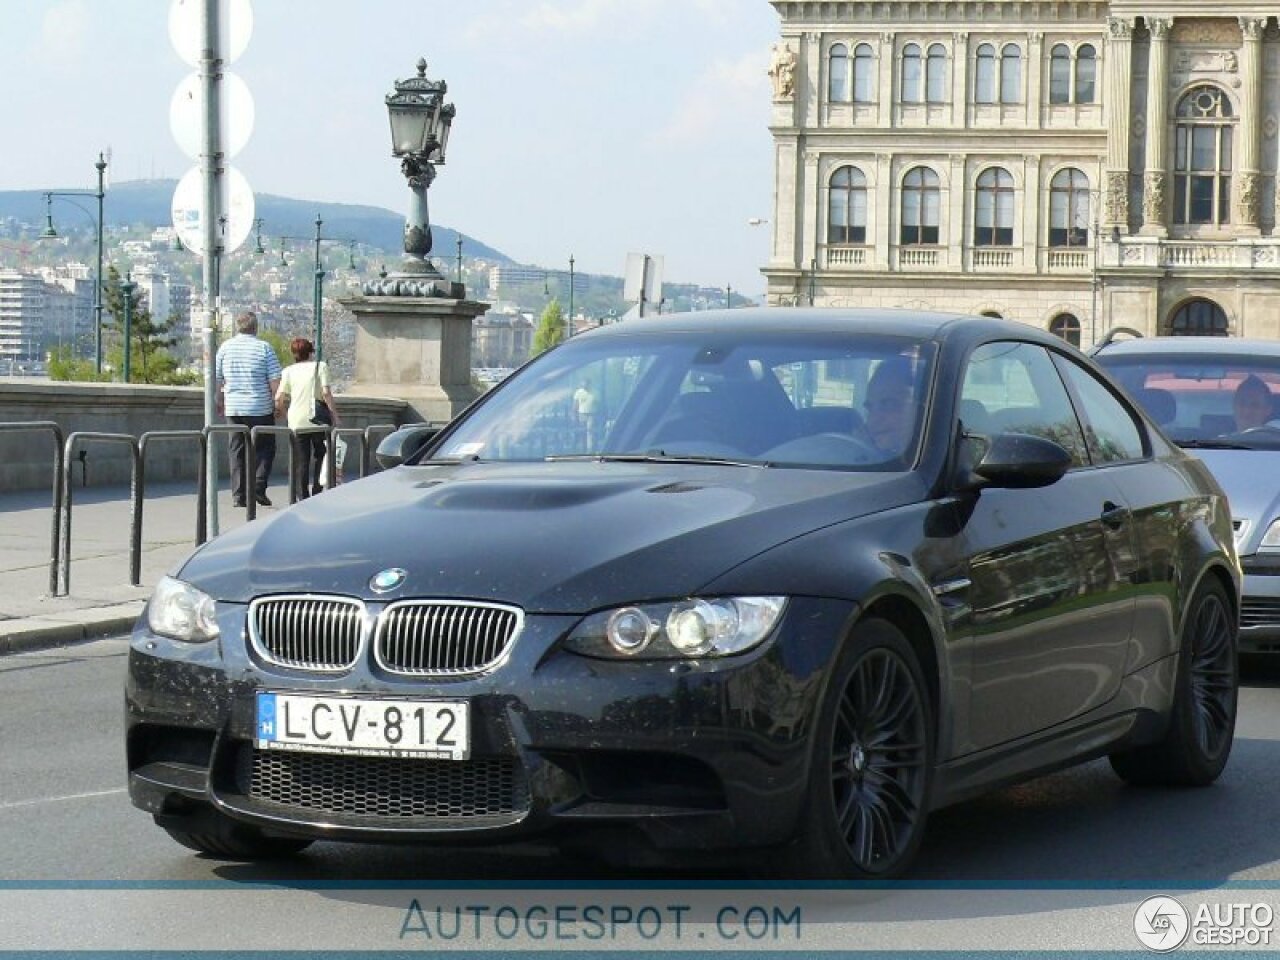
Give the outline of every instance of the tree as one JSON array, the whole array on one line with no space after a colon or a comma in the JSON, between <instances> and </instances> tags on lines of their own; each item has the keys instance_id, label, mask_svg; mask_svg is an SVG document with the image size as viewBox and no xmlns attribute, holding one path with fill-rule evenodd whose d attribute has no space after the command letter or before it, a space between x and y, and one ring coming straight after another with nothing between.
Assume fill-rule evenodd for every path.
<instances>
[{"instance_id":1,"label":"tree","mask_svg":"<svg viewBox=\"0 0 1280 960\"><path fill-rule=\"evenodd\" d=\"M266 330L260 329L257 336L271 346L277 357L282 367L290 365L294 362L289 345L289 339L282 334L272 330Z\"/></svg>"},{"instance_id":2,"label":"tree","mask_svg":"<svg viewBox=\"0 0 1280 960\"><path fill-rule=\"evenodd\" d=\"M178 370L178 361L169 351L179 340L174 331L181 318L174 311L162 322L156 322L148 308L143 305L140 291L136 287L130 294L130 334L131 348L130 382L173 385L194 383L199 380L198 375ZM119 338L123 339L125 322L125 296L118 270L110 266L103 293L105 310L111 314L112 320L103 324ZM108 351L113 363L120 369L123 365L123 344L118 344Z\"/></svg>"},{"instance_id":3,"label":"tree","mask_svg":"<svg viewBox=\"0 0 1280 960\"><path fill-rule=\"evenodd\" d=\"M49 378L54 381L91 382L105 382L111 380L107 373L98 373L92 360L75 357L74 347L65 343L50 350L48 369Z\"/></svg>"},{"instance_id":4,"label":"tree","mask_svg":"<svg viewBox=\"0 0 1280 960\"><path fill-rule=\"evenodd\" d=\"M537 355L551 348L564 340L566 335L566 325L561 306L558 299L553 298L546 306L541 316L536 330L532 347L532 354Z\"/></svg>"}]
</instances>

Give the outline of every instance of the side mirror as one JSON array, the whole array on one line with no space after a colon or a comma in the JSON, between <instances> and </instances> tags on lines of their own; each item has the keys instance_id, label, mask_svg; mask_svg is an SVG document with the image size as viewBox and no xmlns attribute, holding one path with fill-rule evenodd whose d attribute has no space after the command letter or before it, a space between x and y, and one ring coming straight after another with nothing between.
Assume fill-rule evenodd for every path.
<instances>
[{"instance_id":1,"label":"side mirror","mask_svg":"<svg viewBox=\"0 0 1280 960\"><path fill-rule=\"evenodd\" d=\"M422 424L414 424L400 428L387 436L379 443L375 455L378 462L383 470L398 466L435 438L440 432L441 427Z\"/></svg>"},{"instance_id":2,"label":"side mirror","mask_svg":"<svg viewBox=\"0 0 1280 960\"><path fill-rule=\"evenodd\" d=\"M972 472L978 483L972 485L1014 489L1025 489L1045 487L1057 482L1072 465L1071 455L1058 443L1040 437L1017 433L1002 433L992 437L988 448Z\"/></svg>"}]
</instances>

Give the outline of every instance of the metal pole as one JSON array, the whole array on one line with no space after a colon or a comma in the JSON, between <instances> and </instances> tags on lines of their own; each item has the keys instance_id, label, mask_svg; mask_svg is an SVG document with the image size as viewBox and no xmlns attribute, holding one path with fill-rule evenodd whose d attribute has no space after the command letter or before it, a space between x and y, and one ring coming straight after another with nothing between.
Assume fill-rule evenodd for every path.
<instances>
[{"instance_id":1,"label":"metal pole","mask_svg":"<svg viewBox=\"0 0 1280 960\"><path fill-rule=\"evenodd\" d=\"M318 363L323 357L322 293L324 273L321 268L320 253L322 220L318 214L315 223L316 227L315 242L314 314L315 328L315 355Z\"/></svg>"},{"instance_id":2,"label":"metal pole","mask_svg":"<svg viewBox=\"0 0 1280 960\"><path fill-rule=\"evenodd\" d=\"M572 254L569 259L569 309L567 325L567 335L570 339L574 334L574 294L575 260Z\"/></svg>"},{"instance_id":3,"label":"metal pole","mask_svg":"<svg viewBox=\"0 0 1280 960\"><path fill-rule=\"evenodd\" d=\"M214 426L216 417L216 327L217 321L216 286L216 257L219 190L221 154L219 112L221 57L219 46L219 0L203 0L203 13L201 74L205 111L202 135L202 159L204 198L203 223L204 241L203 278L204 300L203 362L205 377L204 402L204 423L206 428ZM215 538L219 532L217 496L218 492L217 446L210 442L205 451L208 481L205 488L208 535Z\"/></svg>"},{"instance_id":4,"label":"metal pole","mask_svg":"<svg viewBox=\"0 0 1280 960\"><path fill-rule=\"evenodd\" d=\"M1094 236L1094 252L1091 290L1092 300L1091 306L1090 345L1097 345L1097 327L1099 284L1099 262L1101 246L1100 228L1098 214L1098 205L1095 201L1093 226Z\"/></svg>"},{"instance_id":5,"label":"metal pole","mask_svg":"<svg viewBox=\"0 0 1280 960\"><path fill-rule=\"evenodd\" d=\"M104 175L107 164L101 152L95 165L98 175L98 183L97 198L98 202L97 241L97 267L95 279L95 296L94 305L95 327L95 372L100 374L103 366L102 288L103 284L103 245L105 188L104 183Z\"/></svg>"},{"instance_id":6,"label":"metal pole","mask_svg":"<svg viewBox=\"0 0 1280 960\"><path fill-rule=\"evenodd\" d=\"M731 285L727 284L726 287L726 309L732 309L732 304L731 294L732 292Z\"/></svg>"},{"instance_id":7,"label":"metal pole","mask_svg":"<svg viewBox=\"0 0 1280 960\"><path fill-rule=\"evenodd\" d=\"M456 236L457 258L457 282L462 284L463 274L463 257L462 252L463 244L463 240L460 234Z\"/></svg>"},{"instance_id":8,"label":"metal pole","mask_svg":"<svg viewBox=\"0 0 1280 960\"><path fill-rule=\"evenodd\" d=\"M123 298L124 318L123 375L122 382L126 384L131 383L131 350L132 316L133 309L132 296L137 287L131 280L131 272L126 274L126 281L120 286Z\"/></svg>"}]
</instances>

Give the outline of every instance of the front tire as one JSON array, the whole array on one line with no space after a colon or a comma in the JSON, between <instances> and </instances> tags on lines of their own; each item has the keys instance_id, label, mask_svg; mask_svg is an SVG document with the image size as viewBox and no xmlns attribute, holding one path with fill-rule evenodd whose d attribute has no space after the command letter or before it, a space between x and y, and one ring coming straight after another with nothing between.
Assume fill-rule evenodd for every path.
<instances>
[{"instance_id":1,"label":"front tire","mask_svg":"<svg viewBox=\"0 0 1280 960\"><path fill-rule=\"evenodd\" d=\"M840 655L817 721L806 803L801 813L801 834L787 851L786 868L789 875L806 878L883 879L902 873L914 857L925 831L934 758L934 709L916 653L901 631L886 620L870 619L858 624Z\"/></svg>"},{"instance_id":2,"label":"front tire","mask_svg":"<svg viewBox=\"0 0 1280 960\"><path fill-rule=\"evenodd\" d=\"M1124 781L1137 785L1204 786L1216 781L1227 763L1233 740L1238 698L1238 660L1235 625L1226 591L1214 577L1202 583L1193 598L1183 627L1173 703L1167 732L1160 742L1110 756L1111 766Z\"/></svg>"}]
</instances>

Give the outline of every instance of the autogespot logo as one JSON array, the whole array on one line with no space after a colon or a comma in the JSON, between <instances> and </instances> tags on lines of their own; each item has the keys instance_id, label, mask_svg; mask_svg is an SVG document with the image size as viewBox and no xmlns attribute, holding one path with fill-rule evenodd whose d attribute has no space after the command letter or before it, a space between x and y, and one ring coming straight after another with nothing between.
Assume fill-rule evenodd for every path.
<instances>
[{"instance_id":1,"label":"autogespot logo","mask_svg":"<svg viewBox=\"0 0 1280 960\"><path fill-rule=\"evenodd\" d=\"M1137 909L1134 919L1134 931L1141 943L1150 950L1162 953L1177 949L1186 941L1190 927L1190 915L1178 900L1165 896L1155 896L1143 901Z\"/></svg>"},{"instance_id":2,"label":"autogespot logo","mask_svg":"<svg viewBox=\"0 0 1280 960\"><path fill-rule=\"evenodd\" d=\"M401 568L391 568L379 572L370 579L369 586L372 591L379 594L390 592L403 584L407 577L407 571Z\"/></svg>"}]
</instances>

